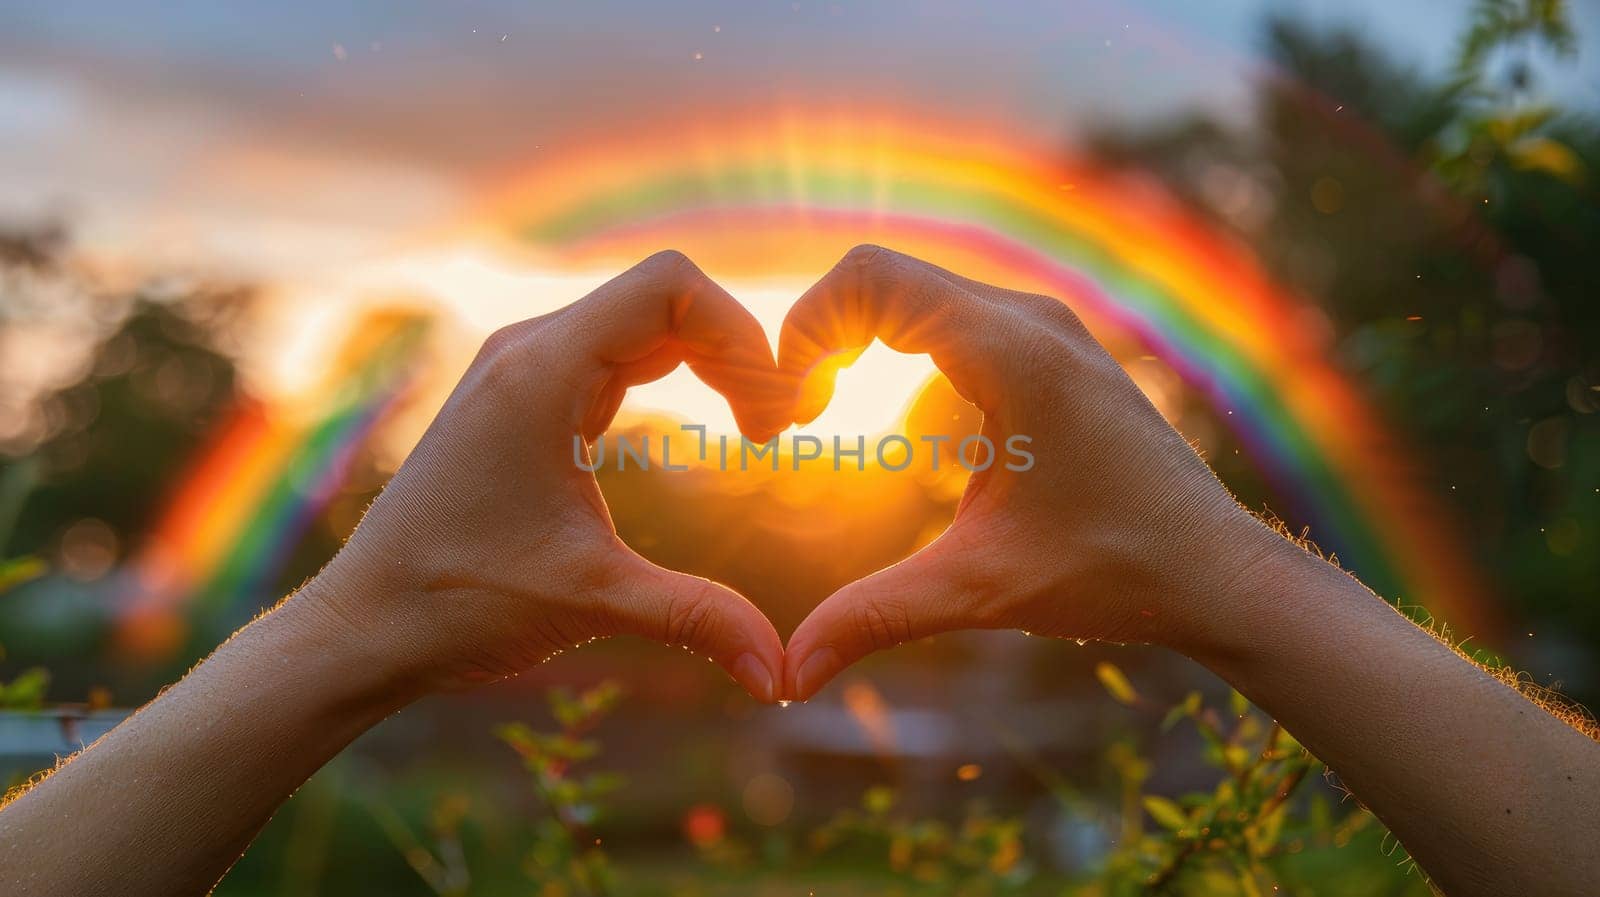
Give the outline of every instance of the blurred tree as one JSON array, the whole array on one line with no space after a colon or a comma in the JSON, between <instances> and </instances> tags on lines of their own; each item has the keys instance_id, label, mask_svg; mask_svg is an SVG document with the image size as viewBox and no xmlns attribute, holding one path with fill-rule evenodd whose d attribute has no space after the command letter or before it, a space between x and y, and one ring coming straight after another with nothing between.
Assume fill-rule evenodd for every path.
<instances>
[{"instance_id":1,"label":"blurred tree","mask_svg":"<svg viewBox=\"0 0 1600 897\"><path fill-rule=\"evenodd\" d=\"M235 394L234 362L216 347L213 334L221 319L246 296L242 293L202 291L172 299L141 295L130 298L128 314L94 349L83 377L44 396L34 412L43 418L43 436L29 456L40 468L39 478L19 513L8 543L0 548L0 554L52 554L63 533L82 520L96 520L107 529L118 547L136 540L159 509L165 493L197 441ZM0 472L22 462L6 458Z\"/></svg>"},{"instance_id":2,"label":"blurred tree","mask_svg":"<svg viewBox=\"0 0 1600 897\"><path fill-rule=\"evenodd\" d=\"M1107 133L1093 142L1111 160L1157 172L1175 189L1253 245L1271 270L1318 302L1328 318L1339 359L1366 384L1395 427L1412 441L1421 472L1458 512L1458 524L1526 630L1545 636L1541 667L1559 671L1590 697L1597 685L1592 646L1600 645L1600 602L1591 601L1600 572L1600 326L1595 259L1600 256L1600 200L1592 173L1600 170L1600 130L1593 118L1535 102L1535 58L1564 59L1574 46L1563 3L1547 0L1487 0L1478 5L1449 78L1430 79L1394 63L1352 31L1320 32L1280 19L1268 23L1265 40L1279 71L1258 88L1259 116L1246 128L1197 117L1150 133Z\"/></svg>"},{"instance_id":3,"label":"blurred tree","mask_svg":"<svg viewBox=\"0 0 1600 897\"><path fill-rule=\"evenodd\" d=\"M235 400L235 364L223 347L234 320L251 298L250 290L155 280L135 291L106 290L74 257L64 227L48 224L0 231L0 342L9 347L50 353L57 361L59 383L23 387L25 395L8 397L24 418L10 423L0 453L0 558L37 558L58 576L22 585L1 610L0 641L9 641L11 663L49 662L69 693L112 678L120 694L142 694L165 679L131 681L113 674L95 649L108 621L97 584L138 548L178 476L216 419ZM63 655L75 658L69 667L54 662ZM194 657L173 658L186 666Z\"/></svg>"}]
</instances>

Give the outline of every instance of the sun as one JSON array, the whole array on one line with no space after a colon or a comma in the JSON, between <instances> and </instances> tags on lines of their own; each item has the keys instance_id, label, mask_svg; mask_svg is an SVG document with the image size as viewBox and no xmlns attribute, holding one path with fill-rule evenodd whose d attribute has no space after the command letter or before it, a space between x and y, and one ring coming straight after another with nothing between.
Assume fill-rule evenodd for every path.
<instances>
[{"instance_id":1,"label":"sun","mask_svg":"<svg viewBox=\"0 0 1600 897\"><path fill-rule=\"evenodd\" d=\"M830 445L832 437L872 436L901 431L909 406L936 371L928 356L900 354L875 342L849 367L839 371L834 397L822 415L794 432L814 434ZM696 378L686 367L681 367L663 379L631 389L623 405L623 412L666 415L692 423L705 425L711 433L737 434L737 427L725 401ZM792 303L809 286L809 282L776 282L744 283L729 280L723 285L754 313L774 346L784 317Z\"/></svg>"}]
</instances>

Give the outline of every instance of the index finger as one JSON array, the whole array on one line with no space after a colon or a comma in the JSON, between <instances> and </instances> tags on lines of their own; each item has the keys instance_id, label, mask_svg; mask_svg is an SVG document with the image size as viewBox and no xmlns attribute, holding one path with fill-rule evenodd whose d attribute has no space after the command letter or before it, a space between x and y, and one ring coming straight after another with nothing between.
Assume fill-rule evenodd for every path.
<instances>
[{"instance_id":1,"label":"index finger","mask_svg":"<svg viewBox=\"0 0 1600 897\"><path fill-rule=\"evenodd\" d=\"M562 328L556 351L578 355L575 360L607 373L612 394L599 401L616 403L626 387L661 377L685 361L700 379L727 399L742 432L764 438L785 428L791 391L786 380L779 375L764 329L748 310L706 275L680 252L664 251L650 257L556 314Z\"/></svg>"},{"instance_id":2,"label":"index finger","mask_svg":"<svg viewBox=\"0 0 1600 897\"><path fill-rule=\"evenodd\" d=\"M987 412L994 412L1008 387L1028 376L1018 346L1020 331L1026 328L1025 316L1018 314L1021 294L978 285L928 263L875 245L856 247L801 297L785 318L779 338L779 370L798 384L799 395L793 417L803 423L814 419L829 404L836 370L875 339L900 352L929 355L963 396Z\"/></svg>"}]
</instances>

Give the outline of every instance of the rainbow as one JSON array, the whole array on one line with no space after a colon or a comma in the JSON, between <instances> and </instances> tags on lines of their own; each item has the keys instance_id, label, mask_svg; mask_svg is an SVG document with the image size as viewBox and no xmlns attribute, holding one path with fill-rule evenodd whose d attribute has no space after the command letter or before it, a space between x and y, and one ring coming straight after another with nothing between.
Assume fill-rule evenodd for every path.
<instances>
[{"instance_id":1,"label":"rainbow","mask_svg":"<svg viewBox=\"0 0 1600 897\"><path fill-rule=\"evenodd\" d=\"M1129 341L1163 360L1209 400L1297 519L1310 523L1313 539L1392 602L1421 606L1459 629L1487 636L1496 619L1473 567L1416 470L1356 385L1329 360L1326 319L1311 305L1272 280L1247 250L1149 180L1034 147L985 128L875 113L816 116L779 115L689 127L676 123L541 152L539 164L489 186L473 221L548 265L573 267L624 263L666 246L682 249L717 275L817 277L852 244L877 241L977 278L1055 296L1071 305L1106 341Z\"/></svg>"},{"instance_id":2,"label":"rainbow","mask_svg":"<svg viewBox=\"0 0 1600 897\"><path fill-rule=\"evenodd\" d=\"M356 452L379 422L408 393L410 360L426 328L426 319L408 311L369 312L352 330L325 378L299 402L277 406L243 395L224 417L172 493L149 538L130 567L117 604L117 646L127 655L144 660L170 656L184 637L191 612L221 617L231 603L262 594L308 527L342 486Z\"/></svg>"}]
</instances>

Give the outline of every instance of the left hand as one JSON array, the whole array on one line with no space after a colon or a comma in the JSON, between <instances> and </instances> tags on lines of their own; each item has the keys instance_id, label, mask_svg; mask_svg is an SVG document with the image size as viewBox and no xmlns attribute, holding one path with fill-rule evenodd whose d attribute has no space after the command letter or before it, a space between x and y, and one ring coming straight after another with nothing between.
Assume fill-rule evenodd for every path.
<instances>
[{"instance_id":1,"label":"left hand","mask_svg":"<svg viewBox=\"0 0 1600 897\"><path fill-rule=\"evenodd\" d=\"M560 651L594 639L628 632L709 655L759 700L776 700L783 644L764 614L735 592L701 578L663 569L637 555L619 540L594 477L574 463L574 434L591 439L606 430L628 387L662 377L685 360L701 379L726 397L743 432L763 442L787 424L790 392L778 374L765 333L752 315L679 253L661 252L564 309L504 328L491 336L417 446L327 569L294 599L358 640L365 656L413 690L427 691L515 674Z\"/></svg>"}]
</instances>

